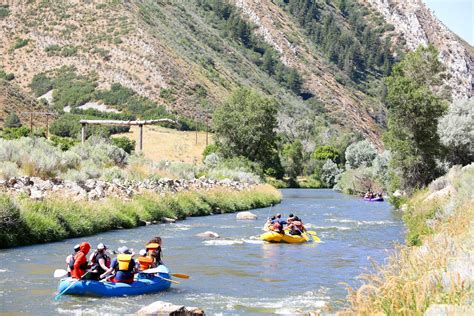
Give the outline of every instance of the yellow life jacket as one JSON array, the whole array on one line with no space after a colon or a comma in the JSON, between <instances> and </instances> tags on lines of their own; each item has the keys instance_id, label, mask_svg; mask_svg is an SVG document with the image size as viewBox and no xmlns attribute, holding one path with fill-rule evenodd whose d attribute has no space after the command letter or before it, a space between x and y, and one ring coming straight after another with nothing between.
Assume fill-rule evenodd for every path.
<instances>
[{"instance_id":1,"label":"yellow life jacket","mask_svg":"<svg viewBox=\"0 0 474 316\"><path fill-rule=\"evenodd\" d=\"M129 270L129 266L132 258L132 255L126 254L119 254L117 257L117 258L119 265L119 271L127 271Z\"/></svg>"},{"instance_id":2,"label":"yellow life jacket","mask_svg":"<svg viewBox=\"0 0 474 316\"><path fill-rule=\"evenodd\" d=\"M146 245L146 249L148 250L151 249L155 250L159 248L161 246L157 243L150 243Z\"/></svg>"}]
</instances>

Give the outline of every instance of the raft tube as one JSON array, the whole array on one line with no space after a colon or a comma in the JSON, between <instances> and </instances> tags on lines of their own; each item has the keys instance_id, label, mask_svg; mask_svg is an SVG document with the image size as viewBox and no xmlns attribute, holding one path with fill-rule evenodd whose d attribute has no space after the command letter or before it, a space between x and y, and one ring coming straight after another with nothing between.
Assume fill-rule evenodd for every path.
<instances>
[{"instance_id":1,"label":"raft tube","mask_svg":"<svg viewBox=\"0 0 474 316\"><path fill-rule=\"evenodd\" d=\"M301 235L297 235L281 234L277 232L271 231L265 233L260 236L260 239L268 242L281 243L292 243L290 244L298 243L302 243L310 241L310 237L305 232Z\"/></svg>"},{"instance_id":2,"label":"raft tube","mask_svg":"<svg viewBox=\"0 0 474 316\"><path fill-rule=\"evenodd\" d=\"M172 283L162 278L170 279L169 270L163 266L163 272L161 272L156 275L139 273L135 281L131 284L121 283L115 283L106 281L84 280L77 281L77 279L69 278L61 279L58 288L59 294L74 282L78 281L68 289L64 294L70 295L93 296L106 297L139 295L158 292L166 290L170 288L171 284Z\"/></svg>"}]
</instances>

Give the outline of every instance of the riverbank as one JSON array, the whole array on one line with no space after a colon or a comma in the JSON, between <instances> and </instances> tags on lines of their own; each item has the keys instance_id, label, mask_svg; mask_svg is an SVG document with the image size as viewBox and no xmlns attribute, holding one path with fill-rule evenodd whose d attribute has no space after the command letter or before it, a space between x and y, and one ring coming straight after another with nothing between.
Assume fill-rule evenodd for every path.
<instances>
[{"instance_id":1,"label":"riverbank","mask_svg":"<svg viewBox=\"0 0 474 316\"><path fill-rule=\"evenodd\" d=\"M468 310L472 313L474 301L474 277L472 267L474 263L474 186L474 164L462 168L454 166L447 175L436 180L427 188L417 192L400 207L404 213L403 219L407 227L407 245L401 247L395 254L390 257L387 265L377 267L376 273L361 276L366 283L357 290L350 289L349 299L352 313L366 315L380 313L388 314L433 315L459 312Z\"/></svg>"},{"instance_id":2,"label":"riverbank","mask_svg":"<svg viewBox=\"0 0 474 316\"><path fill-rule=\"evenodd\" d=\"M159 194L145 193L130 200L110 197L97 201L89 201L85 200L73 202L64 195L50 195L40 201L34 201L25 195L0 194L0 248L56 241L67 238L85 236L116 229L137 227L151 221L160 221L165 217L179 219L183 219L189 216L199 216L217 213L228 213L268 206L281 201L281 193L269 185L257 185L238 191L227 188L215 188L203 190Z\"/></svg>"}]
</instances>

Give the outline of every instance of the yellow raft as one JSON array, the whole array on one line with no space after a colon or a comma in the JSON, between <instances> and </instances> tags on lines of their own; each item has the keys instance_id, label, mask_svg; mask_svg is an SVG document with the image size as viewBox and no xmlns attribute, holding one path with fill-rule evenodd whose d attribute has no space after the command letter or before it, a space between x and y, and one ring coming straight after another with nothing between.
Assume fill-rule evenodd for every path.
<instances>
[{"instance_id":1,"label":"yellow raft","mask_svg":"<svg viewBox=\"0 0 474 316\"><path fill-rule=\"evenodd\" d=\"M303 235L295 235L283 234L273 231L268 231L261 235L260 239L268 242L279 243L302 243L310 241L310 236L306 233L301 234Z\"/></svg>"}]
</instances>

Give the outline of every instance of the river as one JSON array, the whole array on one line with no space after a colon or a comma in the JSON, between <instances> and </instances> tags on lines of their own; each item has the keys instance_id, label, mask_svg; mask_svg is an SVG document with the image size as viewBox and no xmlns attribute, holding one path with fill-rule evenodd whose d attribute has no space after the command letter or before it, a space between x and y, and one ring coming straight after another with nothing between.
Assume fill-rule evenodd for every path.
<instances>
[{"instance_id":1,"label":"river","mask_svg":"<svg viewBox=\"0 0 474 316\"><path fill-rule=\"evenodd\" d=\"M237 221L234 214L228 214L189 218L175 224L152 225L133 229L112 231L88 237L67 240L59 242L0 250L0 313L19 313L41 315L64 314L106 314L132 313L157 300L203 308L208 315L292 314L297 310L313 310L342 307L347 293L343 281L354 287L361 284L357 277L372 266L369 257L380 264L388 257L396 242L403 242L404 229L398 213L386 202L371 203L329 190L282 189L283 202L275 207L251 210L260 217L257 221ZM94 247L100 242L104 242L111 250L126 245L137 251L143 247L144 243L155 235L162 236L164 261L172 272L190 274L190 280L175 279L181 283L162 293L123 298L93 298L64 296L58 301L54 301L58 281L52 278L56 268L65 268L65 257L72 252L73 245L86 240ZM262 243L258 238L264 221L268 214L279 212L286 215L294 212L313 230L317 232L323 242L294 245ZM212 240L199 238L194 235L206 231L217 232L222 237Z\"/></svg>"}]
</instances>

